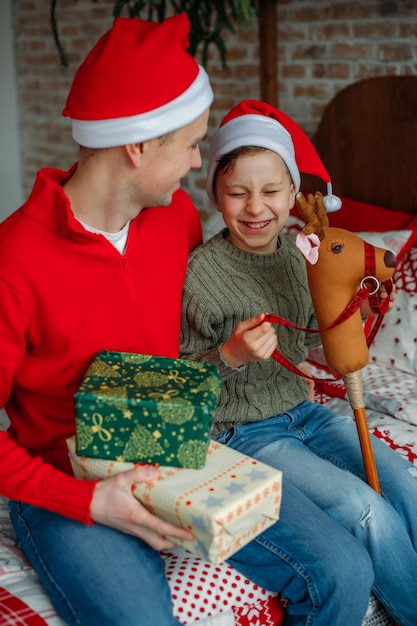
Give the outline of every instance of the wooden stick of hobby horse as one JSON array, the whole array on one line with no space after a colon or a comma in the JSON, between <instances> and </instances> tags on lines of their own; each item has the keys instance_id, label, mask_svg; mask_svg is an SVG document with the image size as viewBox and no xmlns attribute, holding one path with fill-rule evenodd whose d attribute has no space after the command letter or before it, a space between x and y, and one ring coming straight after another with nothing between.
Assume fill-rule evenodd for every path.
<instances>
[{"instance_id":1,"label":"wooden stick of hobby horse","mask_svg":"<svg viewBox=\"0 0 417 626\"><path fill-rule=\"evenodd\" d=\"M381 494L378 476L366 417L362 378L361 370L345 374L344 373L343 377L351 406L353 410L366 474L367 482L377 493Z\"/></svg>"},{"instance_id":2,"label":"wooden stick of hobby horse","mask_svg":"<svg viewBox=\"0 0 417 626\"><path fill-rule=\"evenodd\" d=\"M370 434L368 429L363 392L362 374L360 370L358 371L346 374L343 377L347 391L350 403L354 413L365 469L368 484L379 494L381 493L374 456L371 443ZM393 626L399 626L396 621Z\"/></svg>"}]
</instances>

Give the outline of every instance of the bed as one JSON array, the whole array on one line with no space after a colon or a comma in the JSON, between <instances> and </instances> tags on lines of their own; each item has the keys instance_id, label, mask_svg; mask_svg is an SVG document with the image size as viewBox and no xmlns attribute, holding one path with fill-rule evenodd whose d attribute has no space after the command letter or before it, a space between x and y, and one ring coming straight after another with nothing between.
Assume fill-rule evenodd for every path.
<instances>
[{"instance_id":1,"label":"bed","mask_svg":"<svg viewBox=\"0 0 417 626\"><path fill-rule=\"evenodd\" d=\"M313 140L331 175L335 193L343 198L343 208L330 216L331 224L358 232L373 243L392 249L398 257L395 278L398 294L394 309L385 319L370 350L370 363L363 371L367 415L370 431L417 466L417 182L414 152L417 141L417 76L389 77L365 79L339 92L326 109ZM170 583L175 614L184 625L213 626L279 626L285 610L285 600L278 594L272 594L248 581L227 564L213 565L178 548L164 553L167 575ZM0 626L64 626L64 622L58 617L18 545L8 518L7 500L0 498ZM320 351L314 351L310 360L313 376L324 380L316 385L316 400L329 405L337 411L350 411L343 384L326 370ZM363 626L391 626L393 621L373 596ZM224 225L216 212L204 224L205 237L212 235ZM287 231L296 234L301 226L300 219L294 213L287 224ZM320 182L303 177L303 191L320 189ZM0 410L0 428L7 427L7 416Z\"/></svg>"}]
</instances>

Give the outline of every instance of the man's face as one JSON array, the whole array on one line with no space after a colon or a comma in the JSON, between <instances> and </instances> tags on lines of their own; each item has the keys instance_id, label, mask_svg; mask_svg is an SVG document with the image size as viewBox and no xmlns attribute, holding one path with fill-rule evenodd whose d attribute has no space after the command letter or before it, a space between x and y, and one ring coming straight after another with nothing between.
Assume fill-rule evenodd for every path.
<instances>
[{"instance_id":1,"label":"man's face","mask_svg":"<svg viewBox=\"0 0 417 626\"><path fill-rule=\"evenodd\" d=\"M181 179L192 169L199 169L202 163L198 144L206 137L209 114L209 108L192 123L177 130L171 134L163 141L159 138L153 139L144 143L144 151L139 172L139 185L140 203L142 207L151 206L166 206L171 203L173 194L181 187Z\"/></svg>"}]
</instances>

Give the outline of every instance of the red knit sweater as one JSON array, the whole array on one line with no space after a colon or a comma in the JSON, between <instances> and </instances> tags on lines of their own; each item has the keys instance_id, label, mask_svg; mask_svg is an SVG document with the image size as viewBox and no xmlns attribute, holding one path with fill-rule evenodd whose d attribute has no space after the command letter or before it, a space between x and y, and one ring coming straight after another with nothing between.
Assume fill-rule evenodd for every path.
<instances>
[{"instance_id":1,"label":"red knit sweater","mask_svg":"<svg viewBox=\"0 0 417 626\"><path fill-rule=\"evenodd\" d=\"M186 193L180 190L176 193L170 206L144 209L131 223L125 252L123 256L102 236L85 231L74 217L61 186L72 174L44 168L39 172L34 188L27 202L0 226L0 406L5 406L11 423L8 433L0 432L0 493L10 498L27 502L87 523L91 522L89 512L94 484L73 478L66 448L66 439L74 433L74 394L93 356L100 350L114 350L174 357L178 356L181 307L181 291L187 265L188 252L201 242L201 229L198 213Z\"/></svg>"}]
</instances>

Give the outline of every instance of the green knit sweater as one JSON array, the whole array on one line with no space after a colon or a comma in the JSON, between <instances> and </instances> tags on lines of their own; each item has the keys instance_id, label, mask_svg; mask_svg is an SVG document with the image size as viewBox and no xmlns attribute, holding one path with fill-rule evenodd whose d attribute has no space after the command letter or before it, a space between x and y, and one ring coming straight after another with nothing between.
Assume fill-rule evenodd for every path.
<instances>
[{"instance_id":1,"label":"green knit sweater","mask_svg":"<svg viewBox=\"0 0 417 626\"><path fill-rule=\"evenodd\" d=\"M274 416L294 407L307 398L308 386L298 375L292 373L273 359L247 364L239 368L231 368L221 358L219 347L229 339L236 325L240 322L264 312L276 314L303 328L317 327L308 286L305 262L291 237L279 235L277 251L269 254L252 253L235 247L226 240L229 231L225 229L191 253L184 287L180 354L184 358L198 360L217 365L223 378L223 384L219 404L216 412L214 434L236 424L258 421ZM296 330L277 324L278 348L293 364L297 365L304 361L309 347L320 344L319 335Z\"/></svg>"}]
</instances>

